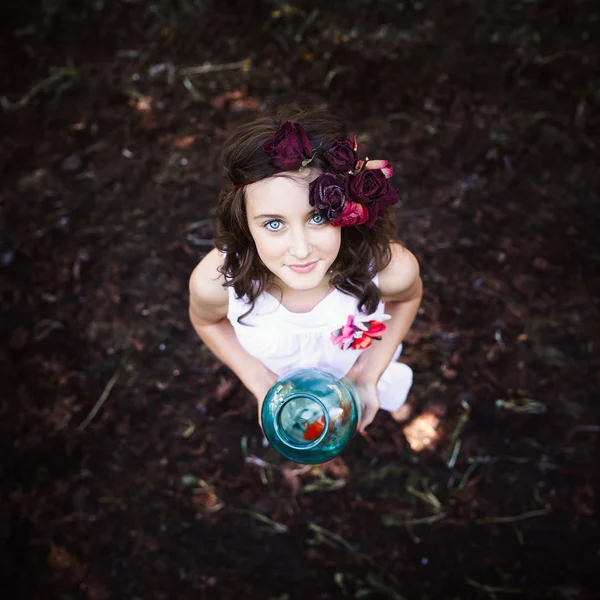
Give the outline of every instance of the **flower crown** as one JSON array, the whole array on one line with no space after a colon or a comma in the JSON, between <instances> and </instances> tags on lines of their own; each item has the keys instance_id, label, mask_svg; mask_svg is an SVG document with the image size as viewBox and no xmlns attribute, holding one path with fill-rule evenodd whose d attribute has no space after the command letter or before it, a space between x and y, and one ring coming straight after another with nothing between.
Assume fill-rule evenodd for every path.
<instances>
[{"instance_id":1,"label":"flower crown","mask_svg":"<svg viewBox=\"0 0 600 600\"><path fill-rule=\"evenodd\" d=\"M398 202L398 190L389 185L388 180L393 175L393 169L387 160L359 160L356 135L353 142L347 139L336 141L329 150L320 155L326 160L330 167L311 183L309 189L309 201L319 215L329 220L332 226L354 226L364 224L372 228L378 217L384 216L388 207ZM263 150L273 166L285 171L302 170L312 162L318 149L313 150L311 142L301 124L288 121L263 145ZM233 187L242 187L247 184L238 184Z\"/></svg>"}]
</instances>

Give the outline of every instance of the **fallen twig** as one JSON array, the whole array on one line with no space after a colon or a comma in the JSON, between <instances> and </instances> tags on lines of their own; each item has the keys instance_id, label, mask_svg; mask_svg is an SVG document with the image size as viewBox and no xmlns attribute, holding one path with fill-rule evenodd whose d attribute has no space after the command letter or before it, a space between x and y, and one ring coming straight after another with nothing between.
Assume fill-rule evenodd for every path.
<instances>
[{"instance_id":1,"label":"fallen twig","mask_svg":"<svg viewBox=\"0 0 600 600\"><path fill-rule=\"evenodd\" d=\"M466 402L462 400L461 405L464 410L459 419L450 439L449 449L447 461L447 466L452 469L456 463L461 444L462 443L460 437L470 416L471 406Z\"/></svg>"},{"instance_id":2,"label":"fallen twig","mask_svg":"<svg viewBox=\"0 0 600 600\"><path fill-rule=\"evenodd\" d=\"M11 103L6 96L0 97L0 104L5 111L17 110L27 105L37 94L45 89L50 87L57 82L64 78L75 78L79 75L78 71L72 68L60 68L48 77L35 85L19 100L17 102Z\"/></svg>"},{"instance_id":3,"label":"fallen twig","mask_svg":"<svg viewBox=\"0 0 600 600\"><path fill-rule=\"evenodd\" d=\"M336 491L342 488L346 485L347 481L346 479L333 479L325 477L308 484L302 488L302 491L306 493L317 492L325 492Z\"/></svg>"},{"instance_id":4,"label":"fallen twig","mask_svg":"<svg viewBox=\"0 0 600 600\"><path fill-rule=\"evenodd\" d=\"M421 122L420 120L416 119L405 113L393 113L388 115L388 121L399 120L403 120L426 130L430 135L434 135L437 133L437 129L433 126L426 123Z\"/></svg>"},{"instance_id":5,"label":"fallen twig","mask_svg":"<svg viewBox=\"0 0 600 600\"><path fill-rule=\"evenodd\" d=\"M600 433L600 425L596 425L590 424L592 425L585 425L575 426L570 429L567 435L567 439L570 440L575 433L583 432L590 433Z\"/></svg>"},{"instance_id":6,"label":"fallen twig","mask_svg":"<svg viewBox=\"0 0 600 600\"><path fill-rule=\"evenodd\" d=\"M202 93L198 91L187 76L183 78L183 82L184 86L188 91L195 102L203 102L207 99Z\"/></svg>"},{"instance_id":7,"label":"fallen twig","mask_svg":"<svg viewBox=\"0 0 600 600\"><path fill-rule=\"evenodd\" d=\"M534 62L538 65L545 65L550 63L558 59L569 57L580 57L584 55L582 53L574 50L563 50L543 57L537 56Z\"/></svg>"},{"instance_id":8,"label":"fallen twig","mask_svg":"<svg viewBox=\"0 0 600 600\"><path fill-rule=\"evenodd\" d=\"M106 385L101 395L90 412L82 423L78 426L77 431L82 432L90 423L99 411L109 396L121 373L121 368L129 356L129 352L123 357L123 358L111 378Z\"/></svg>"},{"instance_id":9,"label":"fallen twig","mask_svg":"<svg viewBox=\"0 0 600 600\"><path fill-rule=\"evenodd\" d=\"M540 414L544 414L547 412L547 408L545 404L539 401L532 399L523 399L521 404L517 404L512 400L506 401L502 399L497 399L494 405L498 408L517 413Z\"/></svg>"},{"instance_id":10,"label":"fallen twig","mask_svg":"<svg viewBox=\"0 0 600 600\"><path fill-rule=\"evenodd\" d=\"M367 577L366 583L368 583L372 588L374 590L384 593L387 597L392 598L395 600L407 600L406 597L402 595L393 588L386 584L380 580L371 572Z\"/></svg>"},{"instance_id":11,"label":"fallen twig","mask_svg":"<svg viewBox=\"0 0 600 600\"><path fill-rule=\"evenodd\" d=\"M325 89L329 88L334 78L339 74L345 72L352 71L352 67L346 66L339 66L329 71L324 81L323 85Z\"/></svg>"},{"instance_id":12,"label":"fallen twig","mask_svg":"<svg viewBox=\"0 0 600 600\"><path fill-rule=\"evenodd\" d=\"M267 474L272 474L274 469L281 469L278 465L271 464L265 461L254 455L244 457L244 462L254 465L259 467L259 476L263 485L267 485L269 483L269 479Z\"/></svg>"},{"instance_id":13,"label":"fallen twig","mask_svg":"<svg viewBox=\"0 0 600 600\"><path fill-rule=\"evenodd\" d=\"M248 69L251 65L251 59L245 59L243 60L229 63L219 64L208 64L200 66L182 68L178 70L179 74L186 76L193 75L198 75L207 73L241 69Z\"/></svg>"},{"instance_id":14,"label":"fallen twig","mask_svg":"<svg viewBox=\"0 0 600 600\"><path fill-rule=\"evenodd\" d=\"M310 523L309 528L323 538L331 540L336 542L352 552L356 552L356 548L339 535L333 532L314 523Z\"/></svg>"},{"instance_id":15,"label":"fallen twig","mask_svg":"<svg viewBox=\"0 0 600 600\"><path fill-rule=\"evenodd\" d=\"M494 599L496 593L505 594L522 594L526 592L521 589L496 586L492 586L480 583L468 577L467 576L466 581L469 585L486 592Z\"/></svg>"},{"instance_id":16,"label":"fallen twig","mask_svg":"<svg viewBox=\"0 0 600 600\"><path fill-rule=\"evenodd\" d=\"M534 459L527 457L521 457L506 455L499 456L489 456L469 457L467 460L468 463L491 464L499 462L504 461L512 462L518 464L525 464L532 461Z\"/></svg>"},{"instance_id":17,"label":"fallen twig","mask_svg":"<svg viewBox=\"0 0 600 600\"><path fill-rule=\"evenodd\" d=\"M458 489L462 491L465 488L470 477L477 467L479 463L474 463L470 464L466 471L459 482Z\"/></svg>"},{"instance_id":18,"label":"fallen twig","mask_svg":"<svg viewBox=\"0 0 600 600\"><path fill-rule=\"evenodd\" d=\"M423 517L406 518L402 518L386 515L382 516L382 524L386 527L400 526L403 527L411 527L417 525L429 525L446 518L446 512L439 512L439 513Z\"/></svg>"},{"instance_id":19,"label":"fallen twig","mask_svg":"<svg viewBox=\"0 0 600 600\"><path fill-rule=\"evenodd\" d=\"M253 518L270 526L275 532L280 533L287 533L289 529L286 525L277 522L267 517L261 513L256 512L251 510L243 509L233 509L240 514L245 514Z\"/></svg>"},{"instance_id":20,"label":"fallen twig","mask_svg":"<svg viewBox=\"0 0 600 600\"><path fill-rule=\"evenodd\" d=\"M407 492L418 498L427 504L431 506L438 512L441 508L441 503L437 497L430 491L424 492L417 490L410 485L406 485L405 488Z\"/></svg>"},{"instance_id":21,"label":"fallen twig","mask_svg":"<svg viewBox=\"0 0 600 600\"><path fill-rule=\"evenodd\" d=\"M550 507L542 509L534 510L523 513L519 515L511 516L507 516L493 517L478 519L474 522L477 524L508 523L516 522L548 514L553 510Z\"/></svg>"}]
</instances>

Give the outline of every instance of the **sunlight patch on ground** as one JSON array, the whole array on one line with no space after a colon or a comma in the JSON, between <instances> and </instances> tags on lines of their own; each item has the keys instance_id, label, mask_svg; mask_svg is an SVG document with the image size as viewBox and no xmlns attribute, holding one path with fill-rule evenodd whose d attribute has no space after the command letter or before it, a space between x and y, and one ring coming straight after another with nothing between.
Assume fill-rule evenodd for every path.
<instances>
[{"instance_id":1,"label":"sunlight patch on ground","mask_svg":"<svg viewBox=\"0 0 600 600\"><path fill-rule=\"evenodd\" d=\"M438 429L440 422L439 417L434 414L426 412L418 416L402 429L412 450L416 452L420 452L427 449L431 450L436 447L441 435L441 429Z\"/></svg>"},{"instance_id":2,"label":"sunlight patch on ground","mask_svg":"<svg viewBox=\"0 0 600 600\"><path fill-rule=\"evenodd\" d=\"M142 96L130 100L130 105L134 108L139 112L144 113L150 112L152 109L152 98L149 96Z\"/></svg>"}]
</instances>

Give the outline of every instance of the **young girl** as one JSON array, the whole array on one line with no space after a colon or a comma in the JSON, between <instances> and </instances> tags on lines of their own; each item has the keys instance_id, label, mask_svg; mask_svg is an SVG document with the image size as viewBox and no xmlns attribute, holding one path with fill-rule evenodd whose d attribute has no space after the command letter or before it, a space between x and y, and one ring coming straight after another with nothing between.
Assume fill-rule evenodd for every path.
<instances>
[{"instance_id":1,"label":"young girl","mask_svg":"<svg viewBox=\"0 0 600 600\"><path fill-rule=\"evenodd\" d=\"M359 431L364 432L379 408L395 412L405 401L413 379L410 367L396 361L421 301L422 287L417 259L396 240L388 208L398 200L398 191L388 183L393 170L386 160L359 159L356 137L350 142L344 122L327 111L286 106L238 128L224 144L223 161L230 183L222 190L217 211L216 247L197 265L190 279L190 320L208 349L233 370L258 402L259 413L268 390L280 376L293 369L315 367L349 378L358 388L363 408Z\"/></svg>"}]
</instances>

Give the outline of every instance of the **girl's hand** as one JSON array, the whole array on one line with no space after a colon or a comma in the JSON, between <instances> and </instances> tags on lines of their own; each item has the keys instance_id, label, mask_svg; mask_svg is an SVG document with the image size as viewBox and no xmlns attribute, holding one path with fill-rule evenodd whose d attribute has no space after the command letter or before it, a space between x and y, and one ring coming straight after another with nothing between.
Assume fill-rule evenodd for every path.
<instances>
[{"instance_id":1,"label":"girl's hand","mask_svg":"<svg viewBox=\"0 0 600 600\"><path fill-rule=\"evenodd\" d=\"M265 368L265 372L261 377L252 391L253 394L257 400L258 406L258 421L261 428L262 429L261 415L262 407L265 398L268 392L278 379L278 375L270 370Z\"/></svg>"},{"instance_id":2,"label":"girl's hand","mask_svg":"<svg viewBox=\"0 0 600 600\"><path fill-rule=\"evenodd\" d=\"M348 373L346 377L354 384L358 391L362 407L362 415L361 420L358 425L358 431L363 434L366 427L371 424L380 407L380 403L376 383L369 379L365 379L359 376L351 369Z\"/></svg>"}]
</instances>

